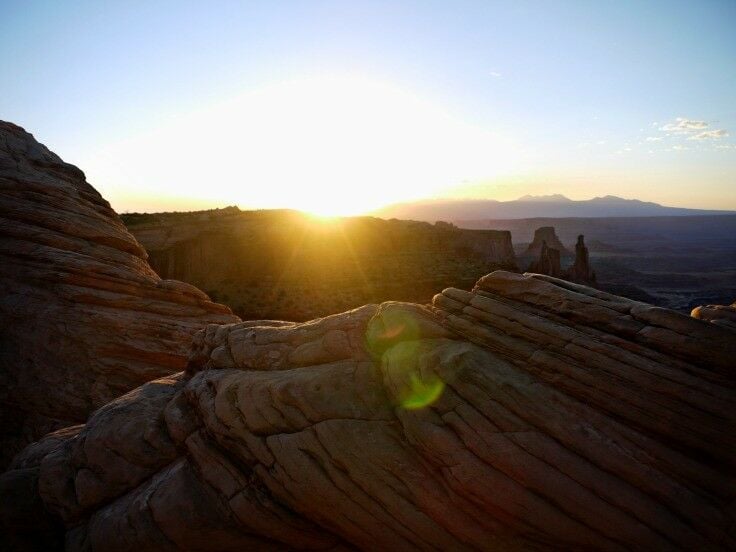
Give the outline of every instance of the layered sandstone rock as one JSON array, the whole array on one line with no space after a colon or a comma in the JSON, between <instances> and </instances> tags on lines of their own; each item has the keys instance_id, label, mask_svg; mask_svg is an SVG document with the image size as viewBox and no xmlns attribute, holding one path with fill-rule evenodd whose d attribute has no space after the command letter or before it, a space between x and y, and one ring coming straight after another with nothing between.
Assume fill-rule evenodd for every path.
<instances>
[{"instance_id":1,"label":"layered sandstone rock","mask_svg":"<svg viewBox=\"0 0 736 552\"><path fill-rule=\"evenodd\" d=\"M67 550L473 550L555 549L564 550L734 550L736 447L735 342L729 329L550 277L497 272L482 278L472 292L446 288L429 307L403 303L374 305L302 324L259 322L209 326L194 337L188 372L151 382L96 411L85 426L50 436L24 451L0 482L0 492L24 499L0 512L4 530L18 546L66 543Z\"/></svg>"},{"instance_id":2,"label":"layered sandstone rock","mask_svg":"<svg viewBox=\"0 0 736 552\"><path fill-rule=\"evenodd\" d=\"M238 320L227 307L211 302L204 293L188 284L162 279L149 267L143 247L132 237L106 201L85 179L83 172L61 160L22 129L10 123L0 122L0 395L1 463L4 467L16 450L51 430L85 420L90 412L144 382L183 369L192 334L208 323L224 323Z\"/></svg>"}]
</instances>

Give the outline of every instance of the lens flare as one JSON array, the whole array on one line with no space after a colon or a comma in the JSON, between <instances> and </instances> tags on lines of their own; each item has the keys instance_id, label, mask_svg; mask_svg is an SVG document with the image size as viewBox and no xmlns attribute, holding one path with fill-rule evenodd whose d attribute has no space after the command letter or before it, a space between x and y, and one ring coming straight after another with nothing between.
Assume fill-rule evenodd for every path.
<instances>
[{"instance_id":1,"label":"lens flare","mask_svg":"<svg viewBox=\"0 0 736 552\"><path fill-rule=\"evenodd\" d=\"M369 349L380 363L385 383L394 399L396 405L407 410L417 410L430 406L442 396L445 386L444 381L433 373L422 369L423 358L431 349L431 343L421 339L419 326L412 313L399 309L384 309L371 319L366 330L366 341Z\"/></svg>"},{"instance_id":2,"label":"lens flare","mask_svg":"<svg viewBox=\"0 0 736 552\"><path fill-rule=\"evenodd\" d=\"M400 403L402 407L409 410L421 409L434 403L442 395L445 385L441 379L434 377L425 381L415 374L410 374L410 390Z\"/></svg>"}]
</instances>

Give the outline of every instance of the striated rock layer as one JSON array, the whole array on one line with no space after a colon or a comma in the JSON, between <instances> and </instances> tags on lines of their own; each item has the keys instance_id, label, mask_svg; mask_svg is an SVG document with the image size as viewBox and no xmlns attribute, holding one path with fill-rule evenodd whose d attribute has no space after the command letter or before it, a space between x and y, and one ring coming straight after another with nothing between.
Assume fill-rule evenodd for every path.
<instances>
[{"instance_id":1,"label":"striated rock layer","mask_svg":"<svg viewBox=\"0 0 736 552\"><path fill-rule=\"evenodd\" d=\"M51 430L85 421L90 412L144 382L184 369L191 335L208 323L237 322L227 307L211 302L205 294L189 284L162 279L147 265L145 249L129 234L119 218L77 168L64 162L22 129L10 123L0 122L0 427L0 463L5 466L14 452Z\"/></svg>"},{"instance_id":2,"label":"striated rock layer","mask_svg":"<svg viewBox=\"0 0 736 552\"><path fill-rule=\"evenodd\" d=\"M435 297L431 307L402 303L372 305L307 323L257 322L209 326L194 337L188 371L144 385L98 410L84 426L51 435L22 452L0 482L2 495L21 498L0 512L4 531L18 548L43 542L48 549L65 543L67 550L473 550L727 550L735 548L736 409L733 332L719 326L545 276L497 271L481 279L472 292L449 288Z\"/></svg>"}]
</instances>

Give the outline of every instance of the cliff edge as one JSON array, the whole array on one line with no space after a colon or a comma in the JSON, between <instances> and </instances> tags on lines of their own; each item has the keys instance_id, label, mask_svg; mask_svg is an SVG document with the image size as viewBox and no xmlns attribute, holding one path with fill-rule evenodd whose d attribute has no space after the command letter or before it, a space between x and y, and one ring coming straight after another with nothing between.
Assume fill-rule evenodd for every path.
<instances>
[{"instance_id":1,"label":"cliff edge","mask_svg":"<svg viewBox=\"0 0 736 552\"><path fill-rule=\"evenodd\" d=\"M175 278L195 285L228 304L244 319L279 319L304 321L347 310L363 304L393 300L427 303L438 290L450 287L470 289L478 278L497 269L516 270L517 266L509 231L459 229L449 224L380 219L371 217L340 217L327 220L288 210L242 211L231 208L207 212L123 215L128 228L149 253L151 266L164 278Z\"/></svg>"},{"instance_id":2,"label":"cliff edge","mask_svg":"<svg viewBox=\"0 0 736 552\"><path fill-rule=\"evenodd\" d=\"M52 430L85 421L89 413L140 384L183 369L192 334L208 323L222 323L238 321L227 307L211 302L203 292L188 284L162 279L148 266L146 251L127 230L112 208L86 180L82 171L62 160L18 126L0 120L0 406L0 465L4 466L21 447Z\"/></svg>"}]
</instances>

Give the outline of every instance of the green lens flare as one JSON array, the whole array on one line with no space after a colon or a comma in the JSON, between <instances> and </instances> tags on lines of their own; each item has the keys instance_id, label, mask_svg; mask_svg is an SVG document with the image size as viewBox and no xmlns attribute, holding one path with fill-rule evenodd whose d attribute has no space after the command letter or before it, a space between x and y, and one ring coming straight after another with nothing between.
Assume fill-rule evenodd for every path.
<instances>
[{"instance_id":1,"label":"green lens flare","mask_svg":"<svg viewBox=\"0 0 736 552\"><path fill-rule=\"evenodd\" d=\"M431 350L432 344L422 342L419 324L414 313L389 305L372 318L367 327L365 336L367 348L380 363L386 377L395 405L408 410L415 410L428 407L440 398L444 391L445 383L433 373L425 373L423 377L420 373L421 356Z\"/></svg>"},{"instance_id":2,"label":"green lens flare","mask_svg":"<svg viewBox=\"0 0 736 552\"><path fill-rule=\"evenodd\" d=\"M435 402L442 394L444 389L444 382L439 378L426 382L421 380L416 374L412 374L410 378L411 386L411 392L401 402L401 406L406 409L411 410L423 408L428 406Z\"/></svg>"}]
</instances>

